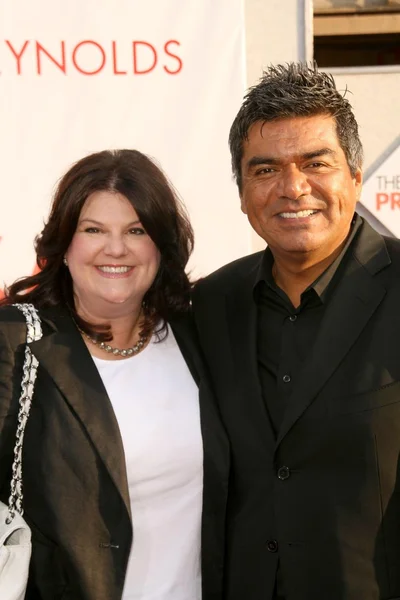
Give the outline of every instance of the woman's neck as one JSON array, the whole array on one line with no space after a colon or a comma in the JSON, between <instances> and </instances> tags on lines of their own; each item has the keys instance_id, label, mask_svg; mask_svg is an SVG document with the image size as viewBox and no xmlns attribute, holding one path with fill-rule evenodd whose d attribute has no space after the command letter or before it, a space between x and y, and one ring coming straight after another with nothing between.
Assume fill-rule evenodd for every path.
<instances>
[{"instance_id":1,"label":"woman's neck","mask_svg":"<svg viewBox=\"0 0 400 600\"><path fill-rule=\"evenodd\" d=\"M113 339L110 345L122 348L126 348L135 344L140 337L140 333L143 323L143 309L141 303L135 306L131 305L129 308L120 306L104 307L88 307L83 301L76 301L76 310L79 316L86 321L94 325L110 325Z\"/></svg>"}]
</instances>

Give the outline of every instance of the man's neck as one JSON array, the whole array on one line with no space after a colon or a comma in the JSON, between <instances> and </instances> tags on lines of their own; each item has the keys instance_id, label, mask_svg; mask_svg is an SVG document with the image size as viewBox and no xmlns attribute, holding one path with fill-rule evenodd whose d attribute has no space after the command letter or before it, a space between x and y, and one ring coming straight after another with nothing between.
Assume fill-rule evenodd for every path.
<instances>
[{"instance_id":1,"label":"man's neck","mask_svg":"<svg viewBox=\"0 0 400 600\"><path fill-rule=\"evenodd\" d=\"M287 257L274 255L274 263L272 269L272 274L277 286L283 290L296 308L300 305L301 295L334 261L340 253L343 247L342 243L335 251L323 258L318 260L303 256L296 256L294 261L293 256Z\"/></svg>"}]
</instances>

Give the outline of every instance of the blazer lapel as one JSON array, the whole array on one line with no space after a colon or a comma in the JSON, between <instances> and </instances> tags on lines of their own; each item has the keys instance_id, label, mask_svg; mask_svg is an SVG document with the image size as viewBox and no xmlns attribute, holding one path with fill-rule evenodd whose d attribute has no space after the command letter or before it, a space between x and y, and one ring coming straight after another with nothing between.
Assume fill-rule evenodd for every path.
<instances>
[{"instance_id":1,"label":"blazer lapel","mask_svg":"<svg viewBox=\"0 0 400 600\"><path fill-rule=\"evenodd\" d=\"M257 352L257 309L253 294L253 289L256 275L259 267L259 262L245 278L239 281L237 286L229 291L226 297L230 342L233 359L233 369L232 378L239 392L239 396L246 405L246 412L255 414L249 415L259 430L264 443L270 445L275 443L275 436L262 394L258 371Z\"/></svg>"},{"instance_id":2,"label":"blazer lapel","mask_svg":"<svg viewBox=\"0 0 400 600\"><path fill-rule=\"evenodd\" d=\"M200 355L199 345L197 341L197 334L190 314L187 314L170 319L170 325L173 331L175 338L193 378L199 386L201 380L205 375L205 370L204 363Z\"/></svg>"},{"instance_id":3,"label":"blazer lapel","mask_svg":"<svg viewBox=\"0 0 400 600\"><path fill-rule=\"evenodd\" d=\"M289 402L277 441L277 446L294 424L302 415L337 368L363 330L385 296L386 290L373 279L373 274L385 266L390 262L383 239L364 223L365 230L361 232L360 239L353 250L355 256L350 257L338 287L331 299L307 364Z\"/></svg>"},{"instance_id":4,"label":"blazer lapel","mask_svg":"<svg viewBox=\"0 0 400 600\"><path fill-rule=\"evenodd\" d=\"M86 430L109 473L125 504L127 511L130 517L130 505L124 451L119 428L111 403L95 365L80 335L69 316L63 316L53 320L43 319L54 328L54 322L57 329L51 333L43 336L41 340L30 344L30 348L38 360L41 368L45 370L52 379Z\"/></svg>"},{"instance_id":5,"label":"blazer lapel","mask_svg":"<svg viewBox=\"0 0 400 600\"><path fill-rule=\"evenodd\" d=\"M190 315L183 316L170 321L176 340L193 378L199 387L200 414L204 444L204 452L205 468L209 464L208 474L215 474L215 464L218 468L219 480L212 483L219 488L227 477L229 466L229 443L224 429L222 425L219 413L207 370L203 359L197 339L197 333Z\"/></svg>"}]
</instances>

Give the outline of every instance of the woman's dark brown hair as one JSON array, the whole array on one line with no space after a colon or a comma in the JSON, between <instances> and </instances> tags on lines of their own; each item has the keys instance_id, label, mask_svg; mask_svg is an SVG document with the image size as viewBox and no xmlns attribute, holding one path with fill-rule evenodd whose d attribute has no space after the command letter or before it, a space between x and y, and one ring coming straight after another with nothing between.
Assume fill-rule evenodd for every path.
<instances>
[{"instance_id":1,"label":"woman's dark brown hair","mask_svg":"<svg viewBox=\"0 0 400 600\"><path fill-rule=\"evenodd\" d=\"M190 283L185 268L193 246L193 232L186 213L175 192L162 172L149 157L135 150L124 149L94 153L77 161L61 179L56 190L49 218L42 232L34 241L40 273L17 280L9 287L1 304L10 304L16 302L30 302L38 308L47 308L66 305L80 328L97 340L107 341L113 339L109 327L97 327L81 319L76 312L73 291L73 283L68 269L63 263L63 258L73 238L82 208L89 195L98 191L109 191L119 193L127 198L136 211L143 226L161 253L160 266L155 280L144 298L144 322L141 335L147 335L160 323L158 332L163 338L166 332L166 322L174 314L187 310L189 305Z\"/></svg>"}]
</instances>

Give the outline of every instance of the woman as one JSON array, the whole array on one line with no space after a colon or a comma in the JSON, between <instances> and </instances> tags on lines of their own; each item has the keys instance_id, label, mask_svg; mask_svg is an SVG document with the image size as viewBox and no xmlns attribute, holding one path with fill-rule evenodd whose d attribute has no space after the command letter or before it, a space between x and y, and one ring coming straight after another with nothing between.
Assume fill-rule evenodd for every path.
<instances>
[{"instance_id":1,"label":"woman","mask_svg":"<svg viewBox=\"0 0 400 600\"><path fill-rule=\"evenodd\" d=\"M221 598L224 528L228 467L228 448L208 386L188 316L190 283L184 270L194 241L189 221L162 172L148 157L134 150L103 151L79 160L60 180L47 224L36 241L37 261L41 271L10 286L0 312L0 496L5 503L8 497L26 329L22 314L10 303L29 302L39 309L43 330L42 339L30 345L40 364L23 449L24 516L32 530L33 551L26 600L217 600Z\"/></svg>"}]
</instances>

